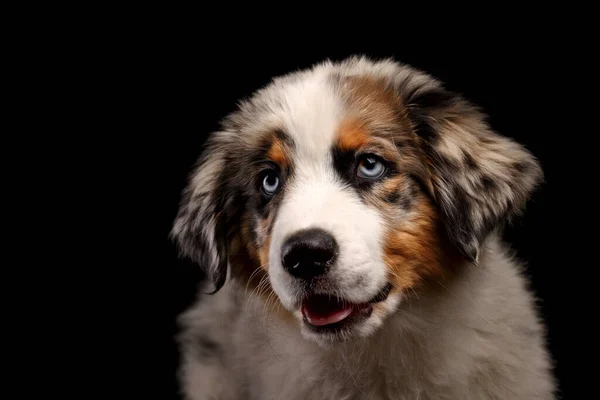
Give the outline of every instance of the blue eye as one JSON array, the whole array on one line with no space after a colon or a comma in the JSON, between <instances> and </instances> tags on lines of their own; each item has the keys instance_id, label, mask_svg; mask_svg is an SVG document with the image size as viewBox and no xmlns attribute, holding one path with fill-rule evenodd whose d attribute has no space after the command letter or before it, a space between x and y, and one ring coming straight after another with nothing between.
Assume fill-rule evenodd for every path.
<instances>
[{"instance_id":1,"label":"blue eye","mask_svg":"<svg viewBox=\"0 0 600 400\"><path fill-rule=\"evenodd\" d=\"M264 191L267 195L272 195L276 192L279 187L280 183L280 180L277 174L273 171L268 171L265 175L262 182L262 187Z\"/></svg>"},{"instance_id":2,"label":"blue eye","mask_svg":"<svg viewBox=\"0 0 600 400\"><path fill-rule=\"evenodd\" d=\"M385 171L385 167L382 161L380 161L377 157L373 156L366 156L359 160L359 163L357 172L358 176L368 179L375 179L381 177Z\"/></svg>"}]
</instances>

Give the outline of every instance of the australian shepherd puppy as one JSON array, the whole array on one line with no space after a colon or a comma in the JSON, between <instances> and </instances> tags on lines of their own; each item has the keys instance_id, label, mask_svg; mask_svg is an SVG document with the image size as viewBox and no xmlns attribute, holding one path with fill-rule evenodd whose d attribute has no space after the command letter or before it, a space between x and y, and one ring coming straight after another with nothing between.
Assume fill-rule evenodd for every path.
<instances>
[{"instance_id":1,"label":"australian shepherd puppy","mask_svg":"<svg viewBox=\"0 0 600 400\"><path fill-rule=\"evenodd\" d=\"M500 226L524 209L526 201L543 177L538 160L520 144L493 131L479 109L429 75L394 61L353 57L340 62L327 62L274 79L223 120L221 130L212 134L185 191L171 234L183 254L205 268L210 279L201 288L198 302L181 316L181 389L187 399L321 400L326 399L554 399L556 388L545 340L545 331L521 267L507 251L499 239Z\"/></svg>"}]
</instances>

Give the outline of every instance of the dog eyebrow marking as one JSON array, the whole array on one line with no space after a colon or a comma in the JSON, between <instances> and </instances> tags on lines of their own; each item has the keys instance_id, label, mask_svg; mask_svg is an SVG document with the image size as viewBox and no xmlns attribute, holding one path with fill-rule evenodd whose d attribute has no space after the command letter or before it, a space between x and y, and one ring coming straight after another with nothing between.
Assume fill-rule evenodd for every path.
<instances>
[{"instance_id":1,"label":"dog eyebrow marking","mask_svg":"<svg viewBox=\"0 0 600 400\"><path fill-rule=\"evenodd\" d=\"M281 167L286 168L289 164L285 151L284 146L280 140L274 139L266 155L268 159L270 159Z\"/></svg>"},{"instance_id":2,"label":"dog eyebrow marking","mask_svg":"<svg viewBox=\"0 0 600 400\"><path fill-rule=\"evenodd\" d=\"M336 145L340 151L355 151L365 146L369 140L369 134L363 123L355 119L342 121L337 132L337 141Z\"/></svg>"},{"instance_id":3,"label":"dog eyebrow marking","mask_svg":"<svg viewBox=\"0 0 600 400\"><path fill-rule=\"evenodd\" d=\"M289 152L294 145L292 139L281 130L275 130L271 136L271 144L266 153L266 157L277 164L283 169L287 169L290 165L290 161Z\"/></svg>"}]
</instances>

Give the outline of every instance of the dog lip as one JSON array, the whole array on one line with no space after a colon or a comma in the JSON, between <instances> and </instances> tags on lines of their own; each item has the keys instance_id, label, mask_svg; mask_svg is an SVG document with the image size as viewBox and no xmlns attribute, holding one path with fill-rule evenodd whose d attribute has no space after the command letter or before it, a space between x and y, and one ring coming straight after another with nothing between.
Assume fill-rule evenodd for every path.
<instances>
[{"instance_id":1,"label":"dog lip","mask_svg":"<svg viewBox=\"0 0 600 400\"><path fill-rule=\"evenodd\" d=\"M367 301L359 303L351 302L344 299L338 297L339 300L356 306L360 305L364 305L378 303L386 300L390 293L393 286L391 283L387 283L374 297ZM334 295L329 291L319 291L317 292L307 293L296 303L296 307L300 307L308 300L313 297L320 296L333 297Z\"/></svg>"},{"instance_id":2,"label":"dog lip","mask_svg":"<svg viewBox=\"0 0 600 400\"><path fill-rule=\"evenodd\" d=\"M301 311L305 322L314 329L330 331L340 329L353 323L370 316L372 309L372 304L384 301L388 296L392 287L391 283L387 283L384 287L377 295L367 302L361 303L351 303L339 298L333 298L325 294L316 294L306 297L301 303Z\"/></svg>"}]
</instances>

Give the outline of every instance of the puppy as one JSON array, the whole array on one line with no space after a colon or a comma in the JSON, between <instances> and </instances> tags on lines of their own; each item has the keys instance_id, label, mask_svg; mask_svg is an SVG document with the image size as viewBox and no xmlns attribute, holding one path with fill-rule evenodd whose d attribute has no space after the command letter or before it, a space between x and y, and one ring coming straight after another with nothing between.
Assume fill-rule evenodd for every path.
<instances>
[{"instance_id":1,"label":"puppy","mask_svg":"<svg viewBox=\"0 0 600 400\"><path fill-rule=\"evenodd\" d=\"M186 399L464 399L554 399L556 388L543 325L519 263L511 257L498 236L503 224L523 211L526 201L544 177L538 161L525 147L494 132L479 109L426 73L394 61L354 57L338 62L325 62L275 79L222 121L222 129L211 136L185 191L171 234L182 254L205 268L210 279L202 286L197 303L180 316L181 389Z\"/></svg>"}]
</instances>

